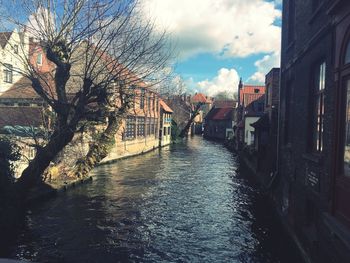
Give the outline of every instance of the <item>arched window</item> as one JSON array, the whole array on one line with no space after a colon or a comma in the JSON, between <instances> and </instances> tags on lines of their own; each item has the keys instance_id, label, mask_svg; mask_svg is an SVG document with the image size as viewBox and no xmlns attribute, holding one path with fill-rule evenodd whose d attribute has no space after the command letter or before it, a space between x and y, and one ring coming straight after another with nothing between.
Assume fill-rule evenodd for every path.
<instances>
[{"instance_id":1,"label":"arched window","mask_svg":"<svg viewBox=\"0 0 350 263\"><path fill-rule=\"evenodd\" d=\"M346 47L345 54L344 64L349 64L350 62L350 40L349 40Z\"/></svg>"}]
</instances>

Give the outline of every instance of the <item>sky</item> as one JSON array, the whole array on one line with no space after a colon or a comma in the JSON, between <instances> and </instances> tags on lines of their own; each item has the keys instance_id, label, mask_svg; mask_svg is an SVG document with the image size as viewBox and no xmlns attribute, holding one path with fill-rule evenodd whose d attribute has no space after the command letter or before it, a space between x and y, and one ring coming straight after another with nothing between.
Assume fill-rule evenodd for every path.
<instances>
[{"instance_id":1,"label":"sky","mask_svg":"<svg viewBox=\"0 0 350 263\"><path fill-rule=\"evenodd\" d=\"M142 9L146 16L151 17L160 31L165 29L170 35L171 40L174 44L177 56L174 66L174 73L182 78L185 83L189 93L202 92L212 96L221 91L236 92L240 76L244 83L263 84L265 76L272 67L280 67L281 10L282 0L143 0Z\"/></svg>"}]
</instances>

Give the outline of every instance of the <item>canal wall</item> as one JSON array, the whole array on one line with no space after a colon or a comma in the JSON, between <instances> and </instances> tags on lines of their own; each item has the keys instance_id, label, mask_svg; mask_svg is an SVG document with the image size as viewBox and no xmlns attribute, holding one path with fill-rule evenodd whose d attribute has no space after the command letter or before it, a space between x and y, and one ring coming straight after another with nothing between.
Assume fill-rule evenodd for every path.
<instances>
[{"instance_id":1,"label":"canal wall","mask_svg":"<svg viewBox=\"0 0 350 263\"><path fill-rule=\"evenodd\" d=\"M302 242L290 226L288 220L285 213L283 213L284 209L281 205L281 201L279 198L281 189L278 186L278 181L277 174L269 174L259 171L258 166L257 156L250 152L247 147L237 152L239 157L240 168L247 171L250 176L264 192L267 195L272 207L274 208L274 212L288 236L290 237L290 241L294 243L296 248L304 262L305 263L312 263L311 258L305 249ZM234 147L226 144L227 148L231 150L231 151L235 151Z\"/></svg>"}]
</instances>

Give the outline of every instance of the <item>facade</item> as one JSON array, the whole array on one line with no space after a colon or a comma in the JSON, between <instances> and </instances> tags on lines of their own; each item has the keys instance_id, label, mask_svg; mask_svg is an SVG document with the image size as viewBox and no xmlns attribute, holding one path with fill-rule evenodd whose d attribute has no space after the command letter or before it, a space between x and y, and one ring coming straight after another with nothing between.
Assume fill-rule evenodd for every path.
<instances>
[{"instance_id":1,"label":"facade","mask_svg":"<svg viewBox=\"0 0 350 263\"><path fill-rule=\"evenodd\" d=\"M40 141L44 140L43 133L49 134L52 127L53 112L33 89L29 80L23 77L16 79L13 74L12 81L0 95L0 132L2 135L15 137L16 141L21 142L26 142L22 146L22 154L25 161L20 166L23 168L17 170L17 176L35 155L35 147L37 134L33 134L33 131L40 131ZM140 82L136 85L132 86L133 96L133 106L129 111L126 118L122 122L119 130L115 136L115 144L110 153L102 162L106 162L125 157L143 153L159 147L160 107L158 94L148 89L145 83ZM103 123L101 126L91 130L89 134L85 133L77 133L72 141L60 156L65 155L65 160L57 158L57 164L62 163L62 167L71 167L78 158L86 154L89 148L89 144L100 128L103 128ZM29 60L34 67L45 76L54 69L53 64L49 62L40 46L33 39L29 39L28 54ZM50 95L55 97L55 91L50 89L54 86L49 83L46 87ZM15 61L15 58L7 58L11 61ZM68 84L68 88L74 87L74 85ZM12 52L12 56L16 57L16 53ZM80 69L78 68L72 68L72 71ZM69 91L74 94L74 88ZM71 82L76 81L72 76ZM3 47L4 40L1 44ZM26 135L23 131L27 131Z\"/></svg>"},{"instance_id":2,"label":"facade","mask_svg":"<svg viewBox=\"0 0 350 263\"><path fill-rule=\"evenodd\" d=\"M13 83L17 82L22 76L17 72L25 70L25 66L20 57L28 57L29 52L29 48L28 39L24 33L20 33L15 29L11 32L0 32L0 90L0 94L5 91L11 87Z\"/></svg>"},{"instance_id":3,"label":"facade","mask_svg":"<svg viewBox=\"0 0 350 263\"><path fill-rule=\"evenodd\" d=\"M205 118L204 133L205 138L213 139L224 140L233 136L233 123L234 113L235 109L231 107L221 108L213 107L208 113Z\"/></svg>"},{"instance_id":4,"label":"facade","mask_svg":"<svg viewBox=\"0 0 350 263\"><path fill-rule=\"evenodd\" d=\"M236 143L236 149L240 149L246 145L254 145L254 140L255 128L251 125L257 121L263 114L264 108L264 102L265 86L245 85L240 81L238 89L238 98L239 98L237 111L236 118L235 137Z\"/></svg>"},{"instance_id":5,"label":"facade","mask_svg":"<svg viewBox=\"0 0 350 263\"><path fill-rule=\"evenodd\" d=\"M314 262L340 263L350 261L350 201L349 144L349 89L350 41L350 2L345 0L325 1L284 0L282 31L281 83L279 145L278 186L275 190L275 197L282 218L308 257Z\"/></svg>"},{"instance_id":6,"label":"facade","mask_svg":"<svg viewBox=\"0 0 350 263\"><path fill-rule=\"evenodd\" d=\"M251 125L255 128L255 135L254 142L255 150L257 153L257 165L256 170L260 173L264 183L268 183L271 175L276 171L276 167L278 138L278 117L279 95L280 68L274 68L266 75L265 82L266 90L264 108L264 115L256 122Z\"/></svg>"},{"instance_id":7,"label":"facade","mask_svg":"<svg viewBox=\"0 0 350 263\"><path fill-rule=\"evenodd\" d=\"M173 111L172 110L164 101L160 99L160 120L159 139L159 144L161 147L167 145L169 145L171 142L172 133L171 129L172 123L172 115Z\"/></svg>"},{"instance_id":8,"label":"facade","mask_svg":"<svg viewBox=\"0 0 350 263\"><path fill-rule=\"evenodd\" d=\"M164 102L173 110L172 119L173 120L176 127L173 131L174 133L178 134L184 129L191 117L194 109L193 103L192 105L191 100L191 96L184 94L183 95L179 95L171 96L164 98ZM188 132L189 135L194 133L194 125L191 125L191 126Z\"/></svg>"},{"instance_id":9,"label":"facade","mask_svg":"<svg viewBox=\"0 0 350 263\"><path fill-rule=\"evenodd\" d=\"M135 89L135 98L134 107L130 110L128 115L121 125L115 137L116 142L108 156L102 161L102 163L111 161L125 157L131 156L147 152L159 147L160 104L160 100L157 94L146 88L139 87Z\"/></svg>"},{"instance_id":10,"label":"facade","mask_svg":"<svg viewBox=\"0 0 350 263\"><path fill-rule=\"evenodd\" d=\"M205 117L212 107L213 103L212 99L202 93L197 93L191 97L191 102L193 105L197 105L198 103L202 104L198 115L195 117L194 122L194 133L197 134L201 134L203 133Z\"/></svg>"}]
</instances>

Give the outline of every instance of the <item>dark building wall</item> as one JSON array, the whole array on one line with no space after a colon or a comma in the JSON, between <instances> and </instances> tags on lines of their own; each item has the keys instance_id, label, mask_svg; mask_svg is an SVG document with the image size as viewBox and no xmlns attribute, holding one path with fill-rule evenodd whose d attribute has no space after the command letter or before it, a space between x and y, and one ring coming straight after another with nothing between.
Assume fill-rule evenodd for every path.
<instances>
[{"instance_id":1,"label":"dark building wall","mask_svg":"<svg viewBox=\"0 0 350 263\"><path fill-rule=\"evenodd\" d=\"M329 12L330 6L337 1L285 0L283 10L282 37L281 70L280 122L279 139L279 183L275 194L281 214L296 236L309 256L316 262L350 262L350 255L347 241L349 228L341 224L334 215L332 206L334 189L333 156L336 135L333 122L337 119L336 110L336 94L334 74L334 37L335 27L333 18ZM315 71L322 61L326 63L325 76L324 103L323 144L322 151L314 151L313 146L313 124L315 120L314 108L315 96ZM332 233L336 233L336 227L342 226L342 236L332 237Z\"/></svg>"},{"instance_id":2,"label":"dark building wall","mask_svg":"<svg viewBox=\"0 0 350 263\"><path fill-rule=\"evenodd\" d=\"M232 128L232 120L206 120L204 131L204 137L209 138L223 140L226 138L226 129L228 128Z\"/></svg>"}]
</instances>

